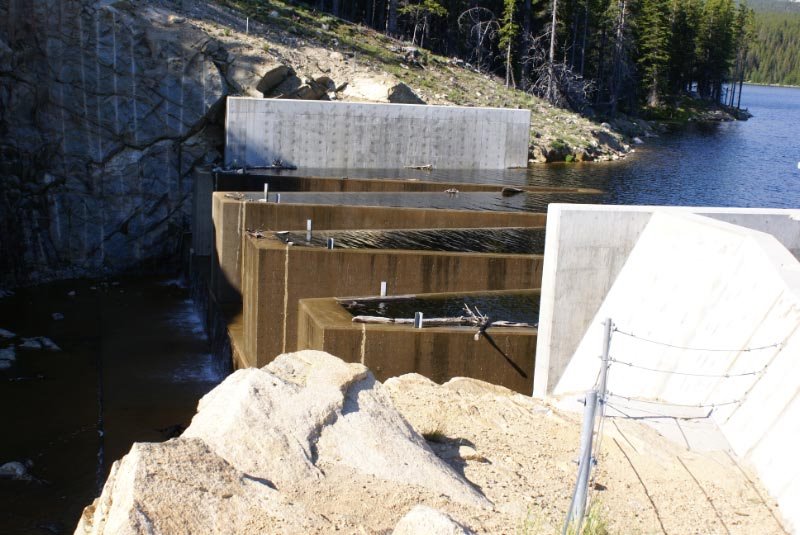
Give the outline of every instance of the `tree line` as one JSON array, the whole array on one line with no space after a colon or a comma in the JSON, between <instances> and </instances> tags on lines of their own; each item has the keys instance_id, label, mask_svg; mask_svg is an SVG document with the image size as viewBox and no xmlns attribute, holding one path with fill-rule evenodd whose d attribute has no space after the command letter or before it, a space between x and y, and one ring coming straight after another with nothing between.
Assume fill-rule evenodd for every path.
<instances>
[{"instance_id":1,"label":"tree line","mask_svg":"<svg viewBox=\"0 0 800 535\"><path fill-rule=\"evenodd\" d=\"M750 66L747 53L754 34L754 13L743 0L738 4L730 0L304 0L312 7L406 40L440 54L461 58L475 69L504 76L507 84L547 99L554 104L586 112L593 110L607 115L638 110L641 106L660 107L676 97L691 92L711 101L734 104L735 91L723 92L726 82L741 82Z\"/></svg>"},{"instance_id":2,"label":"tree line","mask_svg":"<svg viewBox=\"0 0 800 535\"><path fill-rule=\"evenodd\" d=\"M745 76L748 81L759 83L791 85L800 86L800 12L769 12L755 14L754 35L746 61Z\"/></svg>"}]
</instances>

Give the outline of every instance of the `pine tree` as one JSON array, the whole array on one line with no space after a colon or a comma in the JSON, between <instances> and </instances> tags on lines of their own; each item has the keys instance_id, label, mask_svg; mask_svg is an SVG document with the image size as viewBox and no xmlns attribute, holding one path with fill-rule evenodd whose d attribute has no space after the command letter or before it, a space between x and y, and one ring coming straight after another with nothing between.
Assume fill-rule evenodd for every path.
<instances>
[{"instance_id":1,"label":"pine tree","mask_svg":"<svg viewBox=\"0 0 800 535\"><path fill-rule=\"evenodd\" d=\"M638 45L638 56L637 63L640 70L641 84L647 96L647 104L652 107L660 106L661 96L665 91L667 83L667 69L670 61L669 48L671 33L669 17L669 0L642 0L638 17L637 29Z\"/></svg>"},{"instance_id":2,"label":"pine tree","mask_svg":"<svg viewBox=\"0 0 800 535\"><path fill-rule=\"evenodd\" d=\"M499 46L505 57L504 61L506 78L506 87L516 86L513 73L514 67L512 53L512 47L519 33L519 25L515 22L516 6L516 0L504 0L504 8L499 33L500 33Z\"/></svg>"}]
</instances>

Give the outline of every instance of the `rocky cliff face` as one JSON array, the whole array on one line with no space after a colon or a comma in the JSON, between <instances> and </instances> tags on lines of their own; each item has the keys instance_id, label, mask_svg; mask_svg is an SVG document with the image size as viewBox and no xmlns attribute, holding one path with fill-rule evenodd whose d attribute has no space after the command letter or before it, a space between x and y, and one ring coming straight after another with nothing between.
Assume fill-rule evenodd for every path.
<instances>
[{"instance_id":1,"label":"rocky cliff face","mask_svg":"<svg viewBox=\"0 0 800 535\"><path fill-rule=\"evenodd\" d=\"M196 165L216 159L222 138L219 120L229 86L225 78L229 60L226 50L215 40L186 22L165 4L106 0L48 0L44 1L0 0L0 229L0 285L119 272L178 252L187 229L191 195L191 174Z\"/></svg>"}]
</instances>

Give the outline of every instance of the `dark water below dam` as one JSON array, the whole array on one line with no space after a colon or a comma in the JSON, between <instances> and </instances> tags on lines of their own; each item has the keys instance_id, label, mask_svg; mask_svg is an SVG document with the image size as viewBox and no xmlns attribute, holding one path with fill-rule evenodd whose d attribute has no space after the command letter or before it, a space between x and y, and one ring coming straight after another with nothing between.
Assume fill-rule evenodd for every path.
<instances>
[{"instance_id":1,"label":"dark water below dam","mask_svg":"<svg viewBox=\"0 0 800 535\"><path fill-rule=\"evenodd\" d=\"M465 304L474 310L476 308L483 314L489 316L491 321L507 321L534 325L538 324L539 308L539 292L527 292L496 294L478 294L459 296L435 297L418 297L407 299L396 299L361 301L356 300L342 305L354 316L359 315L413 319L416 312L422 312L425 318L458 317L467 315L464 308Z\"/></svg>"},{"instance_id":2,"label":"dark water below dam","mask_svg":"<svg viewBox=\"0 0 800 535\"><path fill-rule=\"evenodd\" d=\"M198 399L224 378L225 367L212 356L200 319L186 289L174 280L153 279L107 283L82 281L53 284L17 291L15 295L0 298L0 327L16 335L0 337L0 354L14 357L0 373L0 404L3 408L3 430L0 442L0 464L13 461L29 464L29 481L0 480L0 534L72 533L83 507L93 500L112 463L126 453L133 441L163 441L187 425L195 411ZM35 346L54 342L61 349L57 351Z\"/></svg>"},{"instance_id":3,"label":"dark water below dam","mask_svg":"<svg viewBox=\"0 0 800 535\"><path fill-rule=\"evenodd\" d=\"M502 229L434 229L412 230L368 230L346 231L314 231L309 242L305 233L291 232L282 232L275 235L284 242L290 241L296 246L327 247L329 237L333 239L333 248L350 249L400 249L451 252L467 252L513 254L543 254L545 228L504 228Z\"/></svg>"}]
</instances>

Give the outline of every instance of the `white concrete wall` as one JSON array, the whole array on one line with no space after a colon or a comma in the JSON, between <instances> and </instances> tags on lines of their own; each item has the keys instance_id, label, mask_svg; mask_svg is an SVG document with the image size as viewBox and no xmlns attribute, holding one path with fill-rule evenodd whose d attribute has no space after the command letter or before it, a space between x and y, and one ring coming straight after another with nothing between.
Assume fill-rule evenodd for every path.
<instances>
[{"instance_id":1,"label":"white concrete wall","mask_svg":"<svg viewBox=\"0 0 800 535\"><path fill-rule=\"evenodd\" d=\"M800 434L800 262L771 235L696 215L656 212L645 228L592 321L553 392L559 395L591 389L599 370L604 318L612 318L618 329L680 348L648 342L616 332L612 337L608 387L612 404L616 395L679 404L721 405L710 413L737 455L749 460L795 530L800 527L800 467L795 455ZM675 414L671 406L658 404L652 410L665 414ZM651 371L652 369L706 375L701 377ZM624 365L625 361L651 370ZM704 347L705 351L685 350Z\"/></svg>"},{"instance_id":2,"label":"white concrete wall","mask_svg":"<svg viewBox=\"0 0 800 535\"><path fill-rule=\"evenodd\" d=\"M500 169L527 166L530 120L530 111L526 110L419 105L354 103L243 98L229 97L227 103L225 164L255 166L270 165L276 158L299 167L360 169L397 168L431 164L436 169Z\"/></svg>"},{"instance_id":3,"label":"white concrete wall","mask_svg":"<svg viewBox=\"0 0 800 535\"><path fill-rule=\"evenodd\" d=\"M800 256L800 210L721 208L711 208L550 204L548 212L537 351L534 379L534 395L545 396L551 392L588 328L597 311L654 211L665 210L671 213L696 213L772 234L796 256Z\"/></svg>"}]
</instances>

